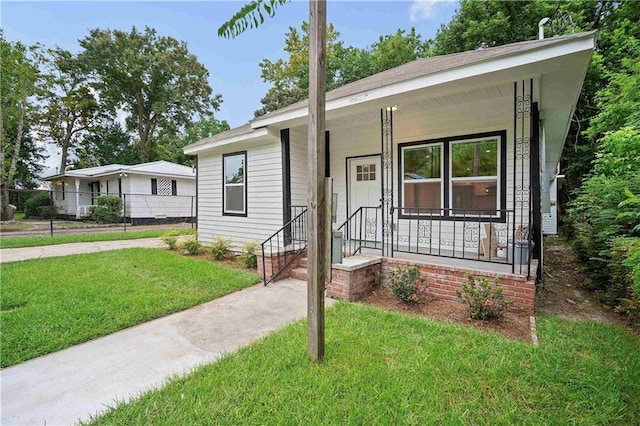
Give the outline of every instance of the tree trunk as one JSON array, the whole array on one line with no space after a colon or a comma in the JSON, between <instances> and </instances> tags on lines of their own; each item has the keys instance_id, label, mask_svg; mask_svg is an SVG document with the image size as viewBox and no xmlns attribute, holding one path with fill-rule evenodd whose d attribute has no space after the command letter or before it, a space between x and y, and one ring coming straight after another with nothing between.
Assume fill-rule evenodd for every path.
<instances>
[{"instance_id":1,"label":"tree trunk","mask_svg":"<svg viewBox=\"0 0 640 426\"><path fill-rule=\"evenodd\" d=\"M24 105L20 109L18 124L17 126L16 139L14 146L14 151L12 157L11 163L7 177L6 182L8 188L12 188L14 184L13 182L17 168L17 163L20 156L20 152L22 139L22 134L24 122Z\"/></svg>"},{"instance_id":2,"label":"tree trunk","mask_svg":"<svg viewBox=\"0 0 640 426\"><path fill-rule=\"evenodd\" d=\"M15 141L9 169L6 173L0 189L1 193L0 220L10 220L9 207L9 191L14 185L14 179L17 168L17 164L20 154L22 138L22 133L24 121L24 105L19 106L19 116ZM1 155L2 167L4 172L4 163L5 157L4 148L3 146Z\"/></svg>"},{"instance_id":3,"label":"tree trunk","mask_svg":"<svg viewBox=\"0 0 640 426\"><path fill-rule=\"evenodd\" d=\"M4 125L2 112L0 111L0 177L0 220L6 220L6 217L8 217L8 205L9 201L8 192L5 185L4 177L5 173L4 160Z\"/></svg>"},{"instance_id":4,"label":"tree trunk","mask_svg":"<svg viewBox=\"0 0 640 426\"><path fill-rule=\"evenodd\" d=\"M66 165L68 154L68 142L65 141L65 143L63 143L62 150L60 167L59 172L61 174L65 173L66 169Z\"/></svg>"}]
</instances>

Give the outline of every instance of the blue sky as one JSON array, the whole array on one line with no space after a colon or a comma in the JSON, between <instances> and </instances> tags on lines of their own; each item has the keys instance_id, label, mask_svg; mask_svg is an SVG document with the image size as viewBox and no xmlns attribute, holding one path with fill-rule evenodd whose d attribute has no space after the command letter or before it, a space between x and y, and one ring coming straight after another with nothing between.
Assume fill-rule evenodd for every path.
<instances>
[{"instance_id":1,"label":"blue sky","mask_svg":"<svg viewBox=\"0 0 640 426\"><path fill-rule=\"evenodd\" d=\"M79 49L77 40L87 35L89 30L95 27L126 30L134 26L141 28L148 26L156 28L159 33L187 42L189 48L207 68L211 75L210 81L215 93L221 93L224 101L217 117L228 121L232 127L241 125L252 118L269 86L261 80L259 62L266 57L273 60L283 56L284 35L289 26L299 26L302 21L308 19L308 1L295 1L280 8L276 16L257 29L251 30L232 40L222 39L217 36L217 28L246 2L236 1L175 2L98 2L85 1L57 2L3 2L1 9L1 22L7 39L28 44L39 42L51 47L55 45L74 51ZM365 47L375 42L378 36L395 32L398 28L409 29L413 26L426 38L433 36L441 24L448 22L458 3L425 1L418 2L404 1L387 2L375 1L328 1L328 22L334 23L346 45Z\"/></svg>"},{"instance_id":2,"label":"blue sky","mask_svg":"<svg viewBox=\"0 0 640 426\"><path fill-rule=\"evenodd\" d=\"M194 53L210 72L210 83L215 93L222 93L223 103L216 117L228 121L231 127L240 126L253 118L253 112L261 106L260 101L270 86L261 80L259 62L265 58L273 60L284 56L284 38L289 26L300 26L303 20L308 20L308 1L296 0L281 7L274 18L269 19L257 29L250 30L235 39L228 40L217 37L217 29L248 1L140 1L136 2L122 1L101 2L95 1L40 1L36 2L3 0L0 4L0 20L7 39L28 44L41 43L48 47L58 46L75 52L79 50L78 40L85 37L92 28L130 30L133 25L141 29L147 26L155 28L161 35L170 36L187 43L190 52ZM457 2L439 0L389 1L328 1L328 22L333 23L346 46L365 47L375 42L379 36L414 27L426 39L434 36L441 24L448 22L455 12ZM59 149L49 145L47 149L50 153L43 176L53 173L59 164Z\"/></svg>"}]
</instances>

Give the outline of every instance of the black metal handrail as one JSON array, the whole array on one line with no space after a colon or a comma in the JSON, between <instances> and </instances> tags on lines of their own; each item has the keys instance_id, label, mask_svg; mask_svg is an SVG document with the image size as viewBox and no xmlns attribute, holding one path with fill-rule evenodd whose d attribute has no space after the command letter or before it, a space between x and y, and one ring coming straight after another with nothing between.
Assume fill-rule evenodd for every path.
<instances>
[{"instance_id":1,"label":"black metal handrail","mask_svg":"<svg viewBox=\"0 0 640 426\"><path fill-rule=\"evenodd\" d=\"M272 281L306 249L307 245L306 225L307 209L305 208L277 231L268 238L261 244L262 254L262 274L265 280L264 284L265 286ZM266 269L265 262L267 250L272 261L272 269L270 277L266 277ZM273 258L277 258L277 263L273 263ZM274 266L277 269L273 271Z\"/></svg>"},{"instance_id":2,"label":"black metal handrail","mask_svg":"<svg viewBox=\"0 0 640 426\"><path fill-rule=\"evenodd\" d=\"M376 249L381 248L382 240L381 229L378 225L382 224L381 215L381 211L382 205L376 207L364 206L360 207L351 214L336 230L343 232L342 240L343 246L343 253L345 257L355 255L361 252L363 248L369 248Z\"/></svg>"}]
</instances>

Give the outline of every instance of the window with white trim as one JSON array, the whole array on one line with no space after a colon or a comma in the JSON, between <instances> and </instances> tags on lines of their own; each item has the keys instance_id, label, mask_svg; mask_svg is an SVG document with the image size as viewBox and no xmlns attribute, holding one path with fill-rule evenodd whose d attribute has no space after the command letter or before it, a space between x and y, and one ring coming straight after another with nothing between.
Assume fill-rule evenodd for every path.
<instances>
[{"instance_id":1,"label":"window with white trim","mask_svg":"<svg viewBox=\"0 0 640 426\"><path fill-rule=\"evenodd\" d=\"M410 214L412 209L430 209L420 211L416 210L412 213L439 214L442 207L442 174L443 164L441 143L402 148L402 163L404 167L402 172L403 206Z\"/></svg>"},{"instance_id":2,"label":"window with white trim","mask_svg":"<svg viewBox=\"0 0 640 426\"><path fill-rule=\"evenodd\" d=\"M483 211L490 215L496 214L491 211L498 208L499 145L496 138L469 141L456 141L450 143L450 168L451 172L450 205L452 209L473 210Z\"/></svg>"},{"instance_id":3,"label":"window with white trim","mask_svg":"<svg viewBox=\"0 0 640 426\"><path fill-rule=\"evenodd\" d=\"M246 181L246 152L238 152L240 153L227 154L223 155L223 214L232 215L246 215L246 196L247 192Z\"/></svg>"}]
</instances>

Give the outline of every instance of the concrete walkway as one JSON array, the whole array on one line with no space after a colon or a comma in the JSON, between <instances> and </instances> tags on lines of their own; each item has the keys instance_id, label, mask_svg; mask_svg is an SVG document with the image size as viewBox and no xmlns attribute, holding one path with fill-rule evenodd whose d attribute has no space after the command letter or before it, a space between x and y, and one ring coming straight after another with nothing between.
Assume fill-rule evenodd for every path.
<instances>
[{"instance_id":1,"label":"concrete walkway","mask_svg":"<svg viewBox=\"0 0 640 426\"><path fill-rule=\"evenodd\" d=\"M154 248L163 247L162 242L157 238L147 238L143 239L92 242L80 243L73 243L32 247L0 249L0 263L5 263L32 259L54 257L65 256L73 254L90 253L135 247Z\"/></svg>"},{"instance_id":2,"label":"concrete walkway","mask_svg":"<svg viewBox=\"0 0 640 426\"><path fill-rule=\"evenodd\" d=\"M215 361L223 353L233 351L281 327L306 315L306 282L287 278L266 287L260 284L188 310L159 319L5 369L0 371L1 391L1 424L44 425L72 424L79 419L84 419L113 405L115 400L128 400L141 392L160 385L170 376L184 373L199 365ZM334 301L327 299L327 307Z\"/></svg>"}]
</instances>

